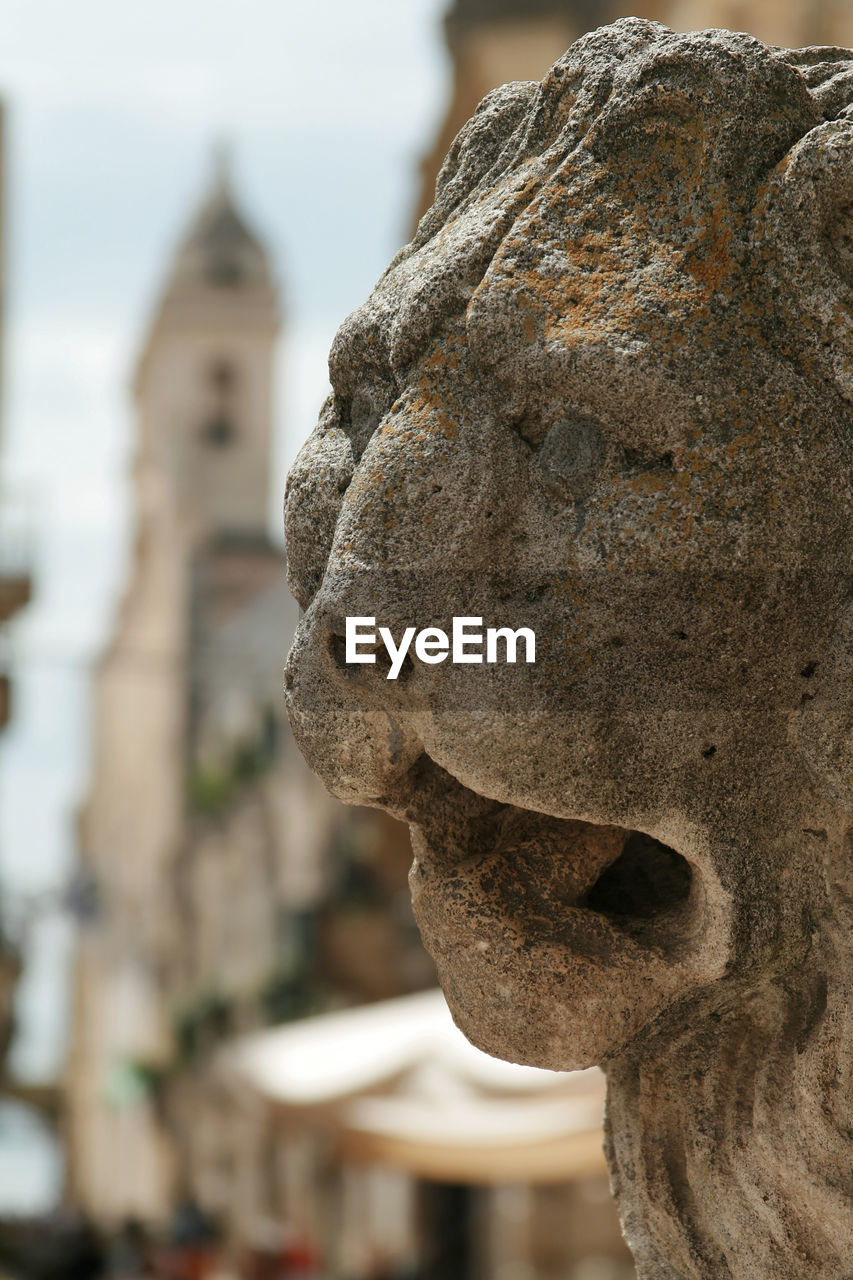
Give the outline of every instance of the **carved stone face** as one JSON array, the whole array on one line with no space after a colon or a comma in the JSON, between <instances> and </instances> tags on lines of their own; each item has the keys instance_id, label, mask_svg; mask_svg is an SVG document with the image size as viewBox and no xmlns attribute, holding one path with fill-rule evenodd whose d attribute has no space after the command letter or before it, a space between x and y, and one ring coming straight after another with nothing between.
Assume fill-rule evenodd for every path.
<instances>
[{"instance_id":1,"label":"carved stone face","mask_svg":"<svg viewBox=\"0 0 853 1280\"><path fill-rule=\"evenodd\" d=\"M680 35L632 19L580 40L539 84L512 85L490 96L456 142L441 174L435 206L364 305L341 327L330 361L334 393L289 477L287 529L291 586L306 612L291 652L286 683L293 730L311 765L342 799L381 806L411 822L415 911L457 1021L479 1046L498 1055L553 1068L590 1065L616 1053L676 1003L721 980L742 984L782 969L806 948L826 889L821 869L827 832L846 804L848 713L839 701L851 537L849 370L853 273L845 220L853 200L853 123L823 120L829 109L808 61L742 36ZM463 615L536 631L536 665L427 665L413 659L393 682L381 665L348 668L342 657L344 617L371 615L397 635Z\"/></svg>"}]
</instances>

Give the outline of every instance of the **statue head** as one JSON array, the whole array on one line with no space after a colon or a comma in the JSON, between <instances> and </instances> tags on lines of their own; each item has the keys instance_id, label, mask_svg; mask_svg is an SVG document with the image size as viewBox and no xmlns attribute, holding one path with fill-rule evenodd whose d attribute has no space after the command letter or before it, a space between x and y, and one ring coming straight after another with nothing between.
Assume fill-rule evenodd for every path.
<instances>
[{"instance_id":1,"label":"statue head","mask_svg":"<svg viewBox=\"0 0 853 1280\"><path fill-rule=\"evenodd\" d=\"M559 1069L614 1059L712 992L744 993L797 967L848 909L845 833L853 799L851 402L853 398L853 109L853 55L836 49L790 52L720 31L678 35L655 23L629 19L580 39L539 83L513 83L489 95L455 141L439 176L435 203L364 305L342 324L329 358L333 393L290 475L287 502L288 572L303 614L285 677L293 730L311 765L342 800L381 806L411 823L415 911L457 1022L487 1052ZM408 626L450 628L453 616L536 633L536 663L406 661L394 681L383 663L346 663L345 618L373 617L398 638Z\"/></svg>"}]
</instances>

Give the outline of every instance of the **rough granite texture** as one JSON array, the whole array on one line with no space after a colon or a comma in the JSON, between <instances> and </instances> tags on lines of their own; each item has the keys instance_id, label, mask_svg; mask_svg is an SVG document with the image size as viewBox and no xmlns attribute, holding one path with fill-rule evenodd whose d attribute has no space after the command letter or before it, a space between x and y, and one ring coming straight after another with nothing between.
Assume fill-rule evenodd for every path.
<instances>
[{"instance_id":1,"label":"rough granite texture","mask_svg":"<svg viewBox=\"0 0 853 1280\"><path fill-rule=\"evenodd\" d=\"M853 1275L851 968L853 808L853 53L839 49L780 50L723 30L677 35L657 24L630 18L583 37L539 83L512 83L489 95L453 144L439 178L434 206L361 308L342 324L330 357L333 393L289 477L286 527L292 589L305 610L285 679L294 732L309 762L342 800L381 806L410 822L415 853L411 879L417 917L458 1025L486 1052L555 1069L602 1063L608 1074L607 1149L623 1222L643 1280L849 1280ZM346 666L342 634L346 615L373 615L398 637L405 626L449 625L454 614L536 629L537 664L465 666L408 661L398 681L385 680L387 665Z\"/></svg>"}]
</instances>

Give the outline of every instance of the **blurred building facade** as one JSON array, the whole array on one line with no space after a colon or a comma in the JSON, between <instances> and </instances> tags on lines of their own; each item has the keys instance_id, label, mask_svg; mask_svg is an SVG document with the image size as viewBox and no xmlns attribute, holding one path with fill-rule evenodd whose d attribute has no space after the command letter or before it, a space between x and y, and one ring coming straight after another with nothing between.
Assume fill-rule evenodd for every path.
<instances>
[{"instance_id":1,"label":"blurred building facade","mask_svg":"<svg viewBox=\"0 0 853 1280\"><path fill-rule=\"evenodd\" d=\"M431 981L431 969L402 910L409 853L404 830L375 814L345 810L331 800L304 764L282 719L281 672L297 613L286 587L282 550L266 534L273 447L274 371L280 322L277 292L267 253L238 208L225 170L221 168L174 261L139 363L135 383L138 429L133 481L137 528L132 563L112 639L95 675L92 783L79 822L80 861L93 886L94 911L79 940L66 1094L71 1199L107 1227L133 1216L160 1225L189 1198L237 1229L276 1208L276 1157L266 1125L221 1090L211 1063L227 1037L333 1004L393 995Z\"/></svg>"}]
</instances>

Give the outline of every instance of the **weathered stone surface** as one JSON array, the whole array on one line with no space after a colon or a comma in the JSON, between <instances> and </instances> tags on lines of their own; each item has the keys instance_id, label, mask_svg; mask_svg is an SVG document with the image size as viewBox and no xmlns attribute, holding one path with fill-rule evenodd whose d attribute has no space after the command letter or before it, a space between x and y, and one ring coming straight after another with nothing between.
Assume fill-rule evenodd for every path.
<instances>
[{"instance_id":1,"label":"weathered stone surface","mask_svg":"<svg viewBox=\"0 0 853 1280\"><path fill-rule=\"evenodd\" d=\"M550 1068L604 1063L610 1082L607 1144L625 1228L644 1280L848 1280L853 1274L851 1015L853 660L851 441L853 346L853 54L839 49L783 51L722 31L677 35L654 23L628 19L580 39L540 83L512 84L490 95L454 143L440 176L435 204L366 303L342 325L330 358L334 395L290 475L287 510L292 586L306 612L287 665L292 726L311 765L341 798L383 806L411 823L415 855L411 881L419 922L460 1027L486 1051ZM395 682L376 666L347 666L341 638L346 615L372 615L395 634L467 615L536 630L536 665L408 665Z\"/></svg>"}]
</instances>

